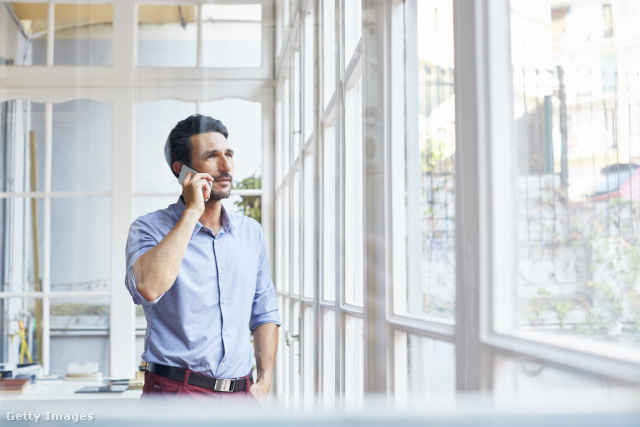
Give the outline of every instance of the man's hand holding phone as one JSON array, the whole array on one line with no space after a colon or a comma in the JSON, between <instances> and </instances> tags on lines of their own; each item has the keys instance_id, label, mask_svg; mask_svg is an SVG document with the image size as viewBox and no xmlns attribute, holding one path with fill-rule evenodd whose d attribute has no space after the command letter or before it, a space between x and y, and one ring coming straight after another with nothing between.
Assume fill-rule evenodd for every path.
<instances>
[{"instance_id":1,"label":"man's hand holding phone","mask_svg":"<svg viewBox=\"0 0 640 427\"><path fill-rule=\"evenodd\" d=\"M183 188L183 196L185 200L185 204L187 208L194 208L199 209L200 213L204 212L204 203L210 199L212 184L214 179L209 173L199 173L187 166L183 164L179 177L179 181Z\"/></svg>"}]
</instances>

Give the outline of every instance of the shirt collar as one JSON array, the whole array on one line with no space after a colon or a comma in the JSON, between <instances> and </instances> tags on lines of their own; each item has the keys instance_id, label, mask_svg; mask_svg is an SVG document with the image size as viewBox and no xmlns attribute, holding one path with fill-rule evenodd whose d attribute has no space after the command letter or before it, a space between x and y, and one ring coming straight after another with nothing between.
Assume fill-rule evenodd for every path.
<instances>
[{"instance_id":1,"label":"shirt collar","mask_svg":"<svg viewBox=\"0 0 640 427\"><path fill-rule=\"evenodd\" d=\"M228 213L223 204L221 207L221 222L222 228L224 232L228 233L238 229ZM181 194L176 204L174 204L174 211L180 219L186 208L185 202L183 197ZM192 238L199 232L203 225L198 221L194 229L192 236Z\"/></svg>"}]
</instances>

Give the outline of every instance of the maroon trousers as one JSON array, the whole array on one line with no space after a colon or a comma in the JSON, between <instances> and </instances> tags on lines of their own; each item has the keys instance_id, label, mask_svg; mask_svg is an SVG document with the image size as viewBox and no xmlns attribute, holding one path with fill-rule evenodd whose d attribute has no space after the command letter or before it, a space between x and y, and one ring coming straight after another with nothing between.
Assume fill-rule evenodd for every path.
<instances>
[{"instance_id":1,"label":"maroon trousers","mask_svg":"<svg viewBox=\"0 0 640 427\"><path fill-rule=\"evenodd\" d=\"M251 374L246 377L247 381L247 385L245 391L227 392L220 392L210 389L194 385L188 384L189 375L192 371L186 369L184 381L180 381L158 375L149 371L145 371L145 377L142 396L142 400L159 397L186 396L192 396L209 401L213 400L218 402L247 403L258 405L258 400L250 393L249 389L253 382Z\"/></svg>"}]
</instances>

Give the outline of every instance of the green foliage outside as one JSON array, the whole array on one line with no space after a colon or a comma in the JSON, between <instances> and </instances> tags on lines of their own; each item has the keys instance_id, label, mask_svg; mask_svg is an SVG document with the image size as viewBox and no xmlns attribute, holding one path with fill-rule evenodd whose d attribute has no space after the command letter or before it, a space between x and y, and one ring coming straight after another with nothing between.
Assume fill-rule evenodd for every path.
<instances>
[{"instance_id":1,"label":"green foliage outside","mask_svg":"<svg viewBox=\"0 0 640 427\"><path fill-rule=\"evenodd\" d=\"M235 207L243 214L252 218L261 223L261 196L241 196L239 201L234 202ZM246 178L238 183L233 187L236 189L257 189L261 188L261 176L256 177L255 175Z\"/></svg>"}]
</instances>

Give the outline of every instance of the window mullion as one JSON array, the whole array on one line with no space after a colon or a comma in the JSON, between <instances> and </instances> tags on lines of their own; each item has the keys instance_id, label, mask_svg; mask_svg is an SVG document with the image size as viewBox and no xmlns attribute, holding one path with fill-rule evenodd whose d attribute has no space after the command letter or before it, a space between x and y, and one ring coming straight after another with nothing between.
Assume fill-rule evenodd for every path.
<instances>
[{"instance_id":1,"label":"window mullion","mask_svg":"<svg viewBox=\"0 0 640 427\"><path fill-rule=\"evenodd\" d=\"M116 284L125 277L126 271L122 256L122 250L125 246L133 210L133 186L135 170L133 163L135 146L128 142L134 139L134 124L135 116L133 90L121 90L112 105L113 128L111 162L112 173L111 180L111 250L110 273L111 278L110 323L109 345L110 353L110 376L118 378L128 378L135 369L139 355L135 355L135 310L129 295L121 290ZM122 163L127 161L131 164Z\"/></svg>"},{"instance_id":2,"label":"window mullion","mask_svg":"<svg viewBox=\"0 0 640 427\"><path fill-rule=\"evenodd\" d=\"M39 351L42 357L41 360L45 374L49 374L50 364L50 303L49 299L50 285L51 255L50 251L51 241L51 200L50 196L51 188L52 152L53 105L50 101L45 103L45 157L44 172L43 229L43 239L42 258L43 262L42 275L42 289L43 294L42 309L42 324L37 326L41 329L42 339Z\"/></svg>"},{"instance_id":3,"label":"window mullion","mask_svg":"<svg viewBox=\"0 0 640 427\"><path fill-rule=\"evenodd\" d=\"M197 8L197 57L196 68L201 68L202 66L203 55L202 30L202 10L203 2L199 2ZM198 113L200 110L198 104Z\"/></svg>"},{"instance_id":4,"label":"window mullion","mask_svg":"<svg viewBox=\"0 0 640 427\"><path fill-rule=\"evenodd\" d=\"M48 23L47 40L46 61L46 65L49 67L53 66L54 51L55 15L54 17L55 6L52 0L49 0L48 7Z\"/></svg>"},{"instance_id":5,"label":"window mullion","mask_svg":"<svg viewBox=\"0 0 640 427\"><path fill-rule=\"evenodd\" d=\"M362 39L364 48L362 69L363 89L363 158L364 242L365 253L363 265L365 274L364 287L364 335L365 339L364 358L364 381L365 393L388 393L388 352L379 352L381 348L388 348L388 325L386 321L385 299L388 271L386 221L389 204L389 192L385 177L385 159L388 159L389 145L389 123L388 80L390 76L387 69L382 64L388 64L389 41L388 35L392 3L386 1L364 0L362 13L363 25Z\"/></svg>"}]
</instances>

